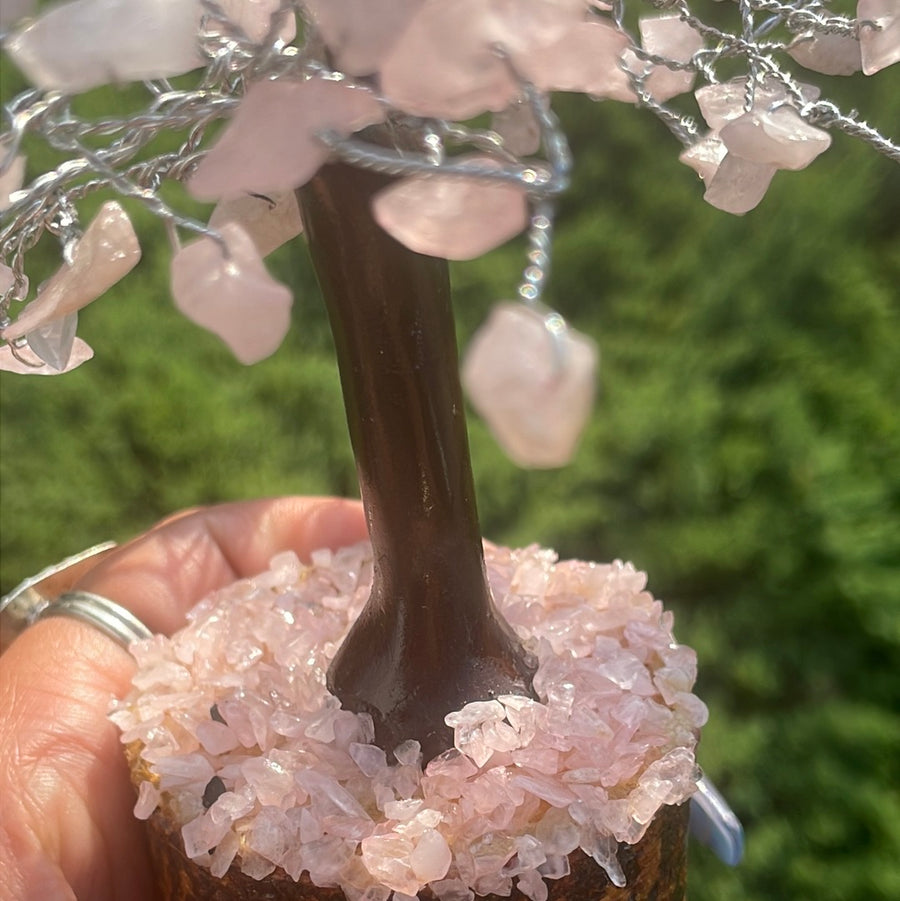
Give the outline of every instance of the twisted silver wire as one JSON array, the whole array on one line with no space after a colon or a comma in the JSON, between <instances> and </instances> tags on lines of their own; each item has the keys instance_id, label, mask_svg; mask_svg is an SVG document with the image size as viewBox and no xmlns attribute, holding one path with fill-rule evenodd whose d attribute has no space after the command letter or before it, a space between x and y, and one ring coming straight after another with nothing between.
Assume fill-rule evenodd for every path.
<instances>
[{"instance_id":1,"label":"twisted silver wire","mask_svg":"<svg viewBox=\"0 0 900 901\"><path fill-rule=\"evenodd\" d=\"M206 224L179 212L161 198L158 190L165 180L186 180L207 151L209 126L232 115L248 83L261 79L322 77L355 82L325 65L321 42L301 0L283 0L265 38L256 43L228 18L215 0L204 0L205 13L199 43L208 64L194 74L192 87L175 89L166 78L144 83L148 101L139 110L124 117L105 116L92 120L75 115L65 94L30 89L9 100L2 108L6 126L0 138L0 173L12 165L27 134L38 138L69 157L13 195L0 221L0 258L12 271L13 285L0 300L0 327L9 321L10 303L26 300L28 289L24 257L46 232L52 232L60 213L91 193L105 189L141 202L173 232L182 229L220 239ZM541 298L550 268L553 199L568 186L571 161L567 140L545 97L519 77L521 92L541 130L541 158L521 159L510 153L497 133L460 123L416 119L394 109L367 79L356 86L375 94L390 119L405 128L417 128L423 137L422 153L400 152L368 143L360 136L345 138L326 133L319 136L337 157L353 164L400 176L442 174L516 184L528 194L532 205L532 225L528 237L528 259L518 296ZM771 78L782 87L796 110L808 123L858 138L889 159L900 162L900 145L862 120L856 112L845 113L829 100L810 102L798 80L779 61L794 37L830 34L858 36L861 26L878 27L829 11L821 0L735 0L739 21L736 31L727 31L700 19L685 0L667 0L653 4L677 15L703 37L708 45L684 63L645 51L631 36L632 51L641 61L679 71L695 71L712 84L718 82L721 67L732 77L735 59L743 60L747 72L745 105L750 109L758 86ZM657 102L644 86L645 76L627 72L639 104L657 116L684 146L700 137L696 119L675 104ZM295 13L303 23L304 42L297 45L283 43L277 35L282 13ZM493 166L445 155L445 143L472 148L492 158ZM627 0L614 0L609 14L591 11L628 34L626 23ZM153 152L149 145L163 132L185 134L176 150ZM60 237L63 252L72 245L71 235ZM536 232L535 222L548 224Z\"/></svg>"}]
</instances>

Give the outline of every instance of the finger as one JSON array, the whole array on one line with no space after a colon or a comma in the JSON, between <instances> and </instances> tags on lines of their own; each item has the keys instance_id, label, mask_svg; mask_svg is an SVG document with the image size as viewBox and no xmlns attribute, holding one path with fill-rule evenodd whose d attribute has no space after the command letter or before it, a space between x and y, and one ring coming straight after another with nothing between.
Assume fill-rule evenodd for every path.
<instances>
[{"instance_id":1,"label":"finger","mask_svg":"<svg viewBox=\"0 0 900 901\"><path fill-rule=\"evenodd\" d=\"M129 609L153 631L169 634L184 624L185 613L205 595L234 581L263 571L277 552L292 549L304 560L317 548L335 548L358 542L366 537L365 519L360 502L333 498L292 497L233 503L196 510L168 520L110 554L81 579L77 587L111 598Z\"/></svg>"},{"instance_id":2,"label":"finger","mask_svg":"<svg viewBox=\"0 0 900 901\"><path fill-rule=\"evenodd\" d=\"M4 814L0 852L1 882L14 898L125 898L148 901L149 868L142 825L132 815L134 796L117 730L106 717L110 698L127 692L135 663L125 650L88 624L55 618L38 622L18 637L0 659L0 789Z\"/></svg>"}]
</instances>

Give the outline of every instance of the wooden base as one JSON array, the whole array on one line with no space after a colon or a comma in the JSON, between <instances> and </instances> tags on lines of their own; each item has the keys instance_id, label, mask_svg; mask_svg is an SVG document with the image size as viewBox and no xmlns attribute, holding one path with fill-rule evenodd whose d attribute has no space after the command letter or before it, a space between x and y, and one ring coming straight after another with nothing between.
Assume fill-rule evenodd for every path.
<instances>
[{"instance_id":1,"label":"wooden base","mask_svg":"<svg viewBox=\"0 0 900 901\"><path fill-rule=\"evenodd\" d=\"M620 845L619 860L628 881L623 889L613 886L599 866L579 850L570 855L571 872L568 876L547 882L550 901L684 901L686 893L686 847L689 803L663 808L650 826L643 840L634 846ZM297 883L279 868L264 880L256 881L234 866L221 878L213 877L208 869L195 864L184 855L179 828L158 809L148 821L149 843L156 879L158 901L309 901L346 901L340 888L322 888L312 884L305 872ZM515 887L509 897L510 901L529 901ZM437 901L432 892L426 889L419 893L421 901ZM504 901L498 895L487 895L485 901Z\"/></svg>"}]
</instances>

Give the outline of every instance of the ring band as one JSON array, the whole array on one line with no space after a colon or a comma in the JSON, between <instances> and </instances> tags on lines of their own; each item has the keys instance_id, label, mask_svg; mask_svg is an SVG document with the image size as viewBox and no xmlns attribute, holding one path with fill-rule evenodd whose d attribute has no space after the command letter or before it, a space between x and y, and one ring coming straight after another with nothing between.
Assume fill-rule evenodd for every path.
<instances>
[{"instance_id":1,"label":"ring band","mask_svg":"<svg viewBox=\"0 0 900 901\"><path fill-rule=\"evenodd\" d=\"M74 618L89 624L118 642L127 649L132 642L151 637L152 631L129 611L120 605L102 596L84 591L72 591L64 594L41 609L33 621L60 616Z\"/></svg>"},{"instance_id":2,"label":"ring band","mask_svg":"<svg viewBox=\"0 0 900 901\"><path fill-rule=\"evenodd\" d=\"M127 648L132 641L147 638L152 634L146 626L125 608L101 596L72 589L78 580L104 556L116 547L115 542L106 542L90 548L47 568L27 579L0 600L0 654L4 651L21 632L41 618L53 616L63 616L79 619L95 627Z\"/></svg>"}]
</instances>

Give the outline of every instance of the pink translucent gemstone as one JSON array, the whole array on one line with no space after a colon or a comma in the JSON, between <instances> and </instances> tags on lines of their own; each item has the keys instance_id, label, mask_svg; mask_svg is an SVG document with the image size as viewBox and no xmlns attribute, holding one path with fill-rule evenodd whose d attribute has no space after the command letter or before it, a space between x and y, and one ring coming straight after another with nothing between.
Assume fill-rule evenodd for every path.
<instances>
[{"instance_id":1,"label":"pink translucent gemstone","mask_svg":"<svg viewBox=\"0 0 900 901\"><path fill-rule=\"evenodd\" d=\"M378 193L373 201L373 211L376 221L393 237L416 252L456 260L465 260L477 257L498 246L523 230L528 223L528 208L523 190L515 185L490 183L484 180L447 175L405 178Z\"/></svg>"},{"instance_id":2,"label":"pink translucent gemstone","mask_svg":"<svg viewBox=\"0 0 900 901\"><path fill-rule=\"evenodd\" d=\"M15 276L12 269L4 264L0 264L0 295L4 295L12 288L15 283Z\"/></svg>"},{"instance_id":3,"label":"pink translucent gemstone","mask_svg":"<svg viewBox=\"0 0 900 901\"><path fill-rule=\"evenodd\" d=\"M269 195L247 194L220 201L214 209L209 221L210 227L219 231L228 221L237 224L251 237L260 255L264 257L302 232L302 222L296 196L293 190Z\"/></svg>"},{"instance_id":4,"label":"pink translucent gemstone","mask_svg":"<svg viewBox=\"0 0 900 901\"><path fill-rule=\"evenodd\" d=\"M518 465L540 468L563 466L571 457L592 408L598 351L591 340L570 328L555 336L547 328L543 316L525 306L507 303L497 306L473 339L463 361L462 378L470 399L505 451Z\"/></svg>"},{"instance_id":5,"label":"pink translucent gemstone","mask_svg":"<svg viewBox=\"0 0 900 901\"><path fill-rule=\"evenodd\" d=\"M228 126L210 152L201 162L188 182L189 191L199 199L233 198L245 193L267 194L295 188L307 182L330 155L328 147L315 136L320 132L331 131L346 136L364 127L382 121L383 115L380 105L371 93L339 82L315 78L305 81L261 81L251 85Z\"/></svg>"},{"instance_id":6,"label":"pink translucent gemstone","mask_svg":"<svg viewBox=\"0 0 900 901\"><path fill-rule=\"evenodd\" d=\"M76 337L71 352L63 369L56 369L48 365L28 347L17 348L16 352L26 363L21 362L13 353L11 346L7 344L0 346L0 370L22 374L55 375L70 371L93 357L93 351L84 341Z\"/></svg>"},{"instance_id":7,"label":"pink translucent gemstone","mask_svg":"<svg viewBox=\"0 0 900 901\"><path fill-rule=\"evenodd\" d=\"M53 6L10 38L3 46L33 84L45 90L58 90L69 93L78 92L104 84L174 76L198 67L205 62L199 51L198 36L203 7L200 0L142 0L141 4L128 0L75 0Z\"/></svg>"},{"instance_id":8,"label":"pink translucent gemstone","mask_svg":"<svg viewBox=\"0 0 900 901\"><path fill-rule=\"evenodd\" d=\"M860 42L854 35L812 33L799 36L792 41L787 51L792 58L807 69L829 75L850 75L860 70L862 66Z\"/></svg>"},{"instance_id":9,"label":"pink translucent gemstone","mask_svg":"<svg viewBox=\"0 0 900 901\"><path fill-rule=\"evenodd\" d=\"M859 36L862 58L862 70L867 75L872 75L888 66L900 61L900 0L859 0L857 8L857 18L862 22L875 22L878 28L860 25Z\"/></svg>"},{"instance_id":10,"label":"pink translucent gemstone","mask_svg":"<svg viewBox=\"0 0 900 901\"><path fill-rule=\"evenodd\" d=\"M410 854L410 866L419 882L423 884L442 879L448 872L452 859L451 851L445 839L438 830L431 828L425 830L419 838L414 849Z\"/></svg>"},{"instance_id":11,"label":"pink translucent gemstone","mask_svg":"<svg viewBox=\"0 0 900 901\"><path fill-rule=\"evenodd\" d=\"M703 38L696 30L678 16L669 15L656 17L641 17L639 24L643 49L654 55L670 59L675 62L688 63L695 53L703 47ZM688 70L674 70L662 65L652 66L644 86L655 100L662 102L690 90L695 78L695 72Z\"/></svg>"},{"instance_id":12,"label":"pink translucent gemstone","mask_svg":"<svg viewBox=\"0 0 900 901\"><path fill-rule=\"evenodd\" d=\"M25 157L20 155L13 158L6 170L0 173L0 213L10 207L10 195L22 187L25 171ZM0 161L5 155L6 147L0 142Z\"/></svg>"},{"instance_id":13,"label":"pink translucent gemstone","mask_svg":"<svg viewBox=\"0 0 900 901\"><path fill-rule=\"evenodd\" d=\"M533 154L539 150L541 142L541 131L531 106L524 102L518 102L494 114L492 121L492 128L502 137L504 147L510 152L518 156L525 156Z\"/></svg>"},{"instance_id":14,"label":"pink translucent gemstone","mask_svg":"<svg viewBox=\"0 0 900 901\"><path fill-rule=\"evenodd\" d=\"M680 153L679 160L694 169L703 181L709 183L714 176L719 166L727 153L727 149L717 133L710 133Z\"/></svg>"},{"instance_id":15,"label":"pink translucent gemstone","mask_svg":"<svg viewBox=\"0 0 900 901\"><path fill-rule=\"evenodd\" d=\"M598 20L575 23L558 40L515 58L516 65L523 75L544 91L566 91L587 93L593 96L632 102L637 100L627 75L619 66L621 54L629 45L629 39L610 23Z\"/></svg>"},{"instance_id":16,"label":"pink translucent gemstone","mask_svg":"<svg viewBox=\"0 0 900 901\"><path fill-rule=\"evenodd\" d=\"M769 164L762 164L743 159L729 153L723 159L711 180L707 182L704 199L713 206L726 212L741 215L755 208L761 201L776 171L776 167Z\"/></svg>"},{"instance_id":17,"label":"pink translucent gemstone","mask_svg":"<svg viewBox=\"0 0 900 901\"><path fill-rule=\"evenodd\" d=\"M110 287L126 275L138 262L141 254L135 233L125 212L117 202L111 201L103 205L75 246L70 264L65 264L49 279L35 299L26 306L15 321L2 334L7 341L20 337L55 319L63 317L82 308L105 293Z\"/></svg>"},{"instance_id":18,"label":"pink translucent gemstone","mask_svg":"<svg viewBox=\"0 0 900 901\"><path fill-rule=\"evenodd\" d=\"M0 8L0 28L6 28L26 15L31 13L35 5L36 0L5 0Z\"/></svg>"},{"instance_id":19,"label":"pink translucent gemstone","mask_svg":"<svg viewBox=\"0 0 900 901\"><path fill-rule=\"evenodd\" d=\"M735 119L722 128L720 135L730 154L756 163L772 165L780 169L798 170L806 167L831 145L831 137L827 132L806 123L795 110L787 106L781 106L769 111L751 111Z\"/></svg>"},{"instance_id":20,"label":"pink translucent gemstone","mask_svg":"<svg viewBox=\"0 0 900 901\"><path fill-rule=\"evenodd\" d=\"M377 70L381 62L403 31L412 15L422 4L424 0L306 0L304 5L334 58L339 69L351 75L369 75Z\"/></svg>"},{"instance_id":21,"label":"pink translucent gemstone","mask_svg":"<svg viewBox=\"0 0 900 901\"><path fill-rule=\"evenodd\" d=\"M217 335L227 344L240 362L249 365L265 358L277 350L289 328L292 299L289 290L269 276L251 239L236 225L228 223L221 230L230 255L226 258L219 244L211 238L202 238L185 246L173 257L171 269L172 292L177 306L188 318Z\"/></svg>"},{"instance_id":22,"label":"pink translucent gemstone","mask_svg":"<svg viewBox=\"0 0 900 901\"><path fill-rule=\"evenodd\" d=\"M486 4L480 0L456 0L452 3L427 1L412 19L381 65L380 74L381 88L392 104L411 114L452 119L467 119L486 111L499 111L508 105L518 93L517 85L508 68L495 52L487 21Z\"/></svg>"},{"instance_id":23,"label":"pink translucent gemstone","mask_svg":"<svg viewBox=\"0 0 900 901\"><path fill-rule=\"evenodd\" d=\"M413 114L454 119L466 119L486 111L498 111L506 107L520 92L507 63L495 50L499 47L510 56L516 71L523 71L530 53L559 39L576 22L584 16L584 0L454 0L453 4L438 0L426 0L384 61L380 71L382 89L395 105Z\"/></svg>"},{"instance_id":24,"label":"pink translucent gemstone","mask_svg":"<svg viewBox=\"0 0 900 901\"><path fill-rule=\"evenodd\" d=\"M273 15L278 12L282 5L281 0L218 0L218 4L230 22L238 27L251 41L262 42L267 35L271 26ZM277 23L278 27L276 32L279 39L285 42L291 42L296 35L296 21L293 12L281 13Z\"/></svg>"},{"instance_id":25,"label":"pink translucent gemstone","mask_svg":"<svg viewBox=\"0 0 900 901\"><path fill-rule=\"evenodd\" d=\"M717 130L746 112L747 94L747 80L744 76L725 82L706 85L695 90L695 97L705 120L711 129ZM754 110L765 109L785 103L789 98L784 86L772 78L754 86L752 94ZM801 94L805 102L810 103L818 99L821 90L816 86L805 84L798 84Z\"/></svg>"}]
</instances>

